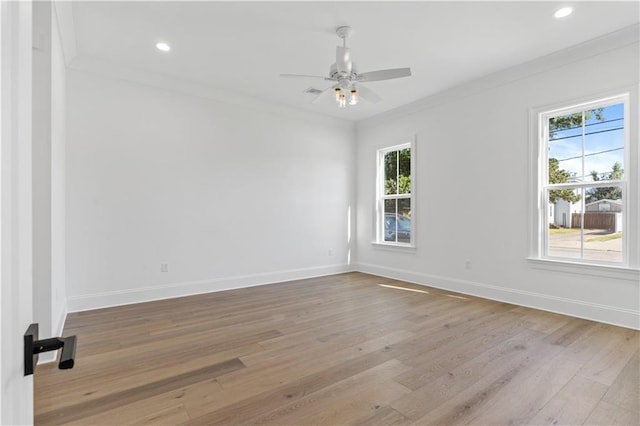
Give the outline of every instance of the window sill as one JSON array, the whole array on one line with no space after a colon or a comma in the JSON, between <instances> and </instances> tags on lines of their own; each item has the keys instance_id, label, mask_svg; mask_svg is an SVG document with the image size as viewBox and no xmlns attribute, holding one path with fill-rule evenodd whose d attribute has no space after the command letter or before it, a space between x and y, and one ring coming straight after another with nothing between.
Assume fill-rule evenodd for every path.
<instances>
[{"instance_id":1,"label":"window sill","mask_svg":"<svg viewBox=\"0 0 640 426\"><path fill-rule=\"evenodd\" d=\"M411 244L386 243L379 242L371 242L372 246L377 249L393 251L400 252L416 252L416 246Z\"/></svg>"},{"instance_id":2,"label":"window sill","mask_svg":"<svg viewBox=\"0 0 640 426\"><path fill-rule=\"evenodd\" d=\"M591 264L561 260L537 258L527 258L527 262L534 268L547 270L555 272L561 272L616 279L632 281L636 283L640 283L640 269L623 266L607 265Z\"/></svg>"}]
</instances>

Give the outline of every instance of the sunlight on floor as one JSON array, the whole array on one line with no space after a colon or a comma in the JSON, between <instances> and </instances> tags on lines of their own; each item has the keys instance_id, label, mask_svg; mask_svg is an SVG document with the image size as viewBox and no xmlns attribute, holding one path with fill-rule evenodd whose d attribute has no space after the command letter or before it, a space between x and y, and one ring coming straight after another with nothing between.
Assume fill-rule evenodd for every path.
<instances>
[{"instance_id":1,"label":"sunlight on floor","mask_svg":"<svg viewBox=\"0 0 640 426\"><path fill-rule=\"evenodd\" d=\"M460 296L448 294L446 296L453 298L464 300L468 300L468 298Z\"/></svg>"},{"instance_id":2,"label":"sunlight on floor","mask_svg":"<svg viewBox=\"0 0 640 426\"><path fill-rule=\"evenodd\" d=\"M378 286L395 289L410 291L428 294L429 292L427 291L416 289L402 287L389 285L382 284L378 284Z\"/></svg>"}]
</instances>

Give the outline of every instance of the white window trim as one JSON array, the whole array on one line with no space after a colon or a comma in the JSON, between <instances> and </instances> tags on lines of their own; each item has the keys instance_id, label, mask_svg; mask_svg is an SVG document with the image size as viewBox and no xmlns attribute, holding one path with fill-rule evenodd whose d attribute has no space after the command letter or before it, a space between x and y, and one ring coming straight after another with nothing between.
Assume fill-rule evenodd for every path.
<instances>
[{"instance_id":1,"label":"white window trim","mask_svg":"<svg viewBox=\"0 0 640 426\"><path fill-rule=\"evenodd\" d=\"M527 259L533 267L561 271L577 270L581 268L591 271L598 270L600 275L615 278L626 276L638 277L640 268L640 222L637 217L640 211L640 198L637 191L640 186L640 149L638 145L638 135L637 106L638 92L635 86L608 93L554 105L532 108L530 116L530 156L529 161L530 187L530 252ZM540 160L548 157L544 151L548 145L544 138L547 133L548 117L579 111L583 111L595 107L610 106L618 103L624 103L625 125L625 152L624 163L625 177L624 181L607 181L603 186L622 183L625 196L624 209L624 229L629 230L623 234L624 259L623 263L545 256L547 219L548 202L543 198L548 164ZM588 186L602 186L592 183Z\"/></svg>"},{"instance_id":2,"label":"white window trim","mask_svg":"<svg viewBox=\"0 0 640 426\"><path fill-rule=\"evenodd\" d=\"M382 148L377 150L376 165L376 192L374 226L375 224L373 245L386 248L414 251L416 247L416 205L415 201L416 185L416 136L412 136L401 139L401 143L391 146ZM384 241L383 225L384 219L384 208L382 195L384 190L384 155L389 152L407 148L411 149L411 192L409 197L411 205L411 243L404 243Z\"/></svg>"}]
</instances>

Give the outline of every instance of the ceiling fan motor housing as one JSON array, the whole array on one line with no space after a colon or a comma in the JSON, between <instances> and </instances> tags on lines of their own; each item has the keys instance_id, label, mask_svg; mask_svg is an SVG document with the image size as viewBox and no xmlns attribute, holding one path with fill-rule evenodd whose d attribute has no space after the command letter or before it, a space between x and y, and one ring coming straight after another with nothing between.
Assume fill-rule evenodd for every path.
<instances>
[{"instance_id":1,"label":"ceiling fan motor housing","mask_svg":"<svg viewBox=\"0 0 640 426\"><path fill-rule=\"evenodd\" d=\"M349 83L357 81L358 73L357 75L356 64L352 62L351 65L351 72L342 71L342 72L338 71L337 64L333 63L330 67L329 74L330 78L337 80L338 82L345 81Z\"/></svg>"}]
</instances>

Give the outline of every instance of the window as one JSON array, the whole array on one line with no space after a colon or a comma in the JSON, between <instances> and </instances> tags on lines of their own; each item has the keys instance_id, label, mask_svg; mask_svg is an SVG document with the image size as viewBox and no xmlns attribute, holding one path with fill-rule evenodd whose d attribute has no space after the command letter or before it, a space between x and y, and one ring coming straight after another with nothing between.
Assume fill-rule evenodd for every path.
<instances>
[{"instance_id":1,"label":"window","mask_svg":"<svg viewBox=\"0 0 640 426\"><path fill-rule=\"evenodd\" d=\"M414 234L415 224L412 220L414 204L413 200L414 184L411 177L415 175L413 155L415 151L412 142L407 142L399 145L378 150L377 179L377 243L402 246L413 246L415 239Z\"/></svg>"},{"instance_id":2,"label":"window","mask_svg":"<svg viewBox=\"0 0 640 426\"><path fill-rule=\"evenodd\" d=\"M544 258L599 264L627 264L628 208L628 137L628 96L624 95L539 114L540 136L540 193L540 254Z\"/></svg>"}]
</instances>

